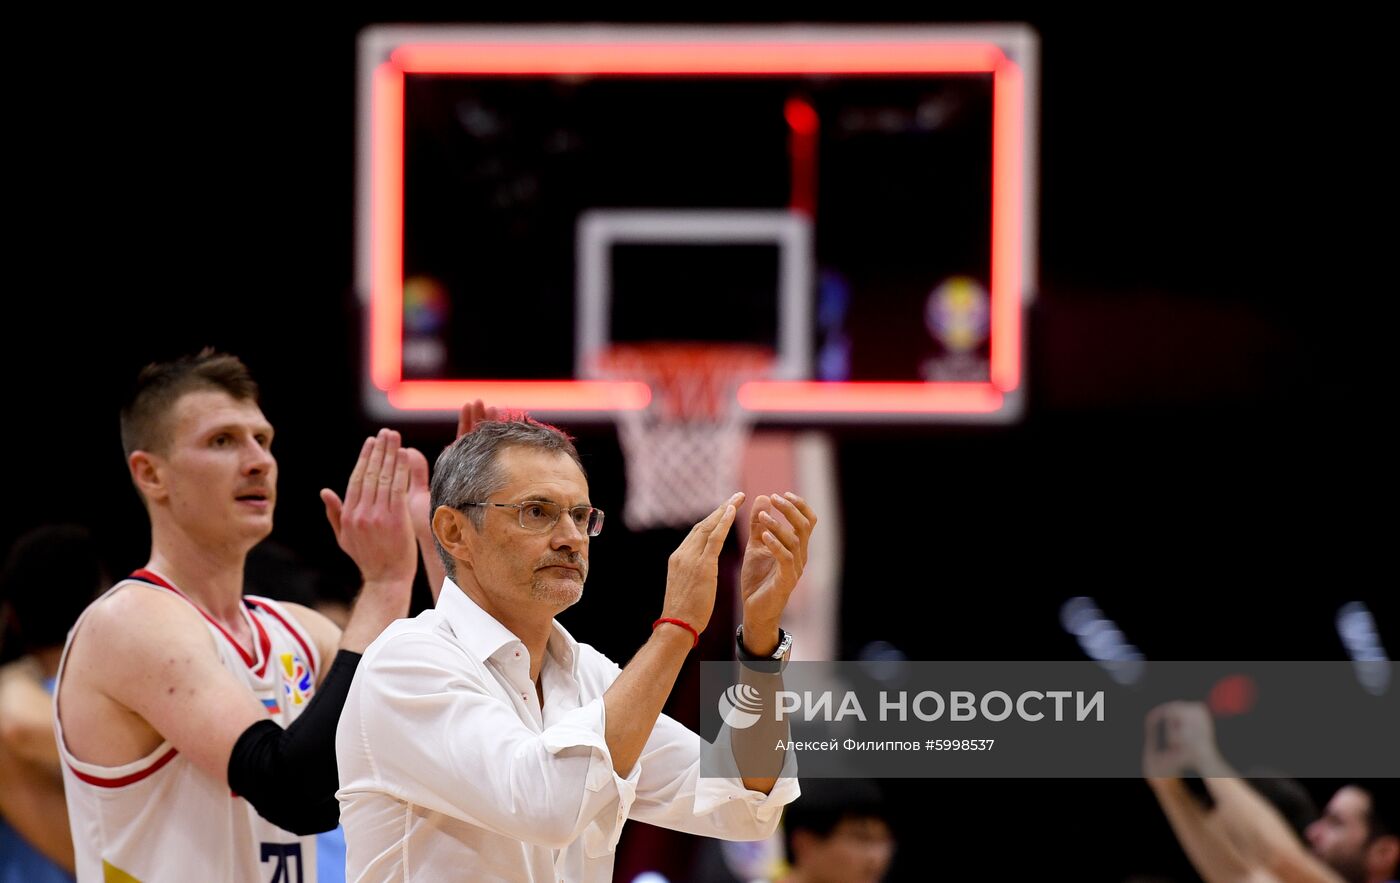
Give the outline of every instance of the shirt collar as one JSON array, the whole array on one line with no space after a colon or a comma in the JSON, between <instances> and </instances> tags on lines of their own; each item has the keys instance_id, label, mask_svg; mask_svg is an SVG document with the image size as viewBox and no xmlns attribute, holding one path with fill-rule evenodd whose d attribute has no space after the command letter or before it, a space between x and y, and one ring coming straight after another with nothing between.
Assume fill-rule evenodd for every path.
<instances>
[{"instance_id":1,"label":"shirt collar","mask_svg":"<svg viewBox=\"0 0 1400 883\"><path fill-rule=\"evenodd\" d=\"M443 588L439 595L436 608L447 620L458 640L474 658L484 662L507 647L521 643L519 638L496 619L484 610L449 577L445 579ZM564 627L554 620L550 637L547 644L547 653L559 665L576 676L579 653L579 644Z\"/></svg>"}]
</instances>

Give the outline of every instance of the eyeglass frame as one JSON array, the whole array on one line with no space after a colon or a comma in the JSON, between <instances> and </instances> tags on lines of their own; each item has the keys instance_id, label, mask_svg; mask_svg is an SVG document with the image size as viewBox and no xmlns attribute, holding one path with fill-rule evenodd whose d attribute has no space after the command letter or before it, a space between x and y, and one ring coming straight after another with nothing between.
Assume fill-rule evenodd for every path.
<instances>
[{"instance_id":1,"label":"eyeglass frame","mask_svg":"<svg viewBox=\"0 0 1400 883\"><path fill-rule=\"evenodd\" d=\"M596 537L601 533L605 518L604 511L596 507L583 505L571 507L565 507L560 504L545 500L528 500L517 503L498 503L487 501L461 503L457 508L490 506L498 508L512 508L517 510L518 521L522 529L534 533L546 533L554 530L566 511L570 513L580 509L588 509L590 521L594 512L598 514L597 523L592 531L587 530L587 521L580 533L588 537ZM539 530L530 528L524 524L524 508L531 505L559 506L559 513L548 527Z\"/></svg>"}]
</instances>

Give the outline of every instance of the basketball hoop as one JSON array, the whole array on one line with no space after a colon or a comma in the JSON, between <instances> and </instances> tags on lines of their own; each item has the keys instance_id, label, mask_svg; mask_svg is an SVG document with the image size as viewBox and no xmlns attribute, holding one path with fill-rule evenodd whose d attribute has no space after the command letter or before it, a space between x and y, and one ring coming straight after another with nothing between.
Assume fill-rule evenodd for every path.
<instances>
[{"instance_id":1,"label":"basketball hoop","mask_svg":"<svg viewBox=\"0 0 1400 883\"><path fill-rule=\"evenodd\" d=\"M627 492L623 521L633 530L661 527L689 528L737 490L744 449L753 418L739 404L735 393L743 382L768 375L775 359L772 350L754 345L678 343L645 343L612 345L594 357L597 375L612 380L639 380L651 387L652 399L647 408L639 410L618 409L614 413L626 462Z\"/></svg>"}]
</instances>

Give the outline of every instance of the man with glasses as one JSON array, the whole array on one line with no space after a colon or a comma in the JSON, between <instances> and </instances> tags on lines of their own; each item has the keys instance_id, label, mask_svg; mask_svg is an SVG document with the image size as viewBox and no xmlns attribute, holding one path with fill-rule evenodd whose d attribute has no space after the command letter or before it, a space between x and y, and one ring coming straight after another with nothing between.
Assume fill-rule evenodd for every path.
<instances>
[{"instance_id":1,"label":"man with glasses","mask_svg":"<svg viewBox=\"0 0 1400 883\"><path fill-rule=\"evenodd\" d=\"M731 779L700 777L701 737L660 713L683 663L710 619L715 601L719 553L744 496L736 493L695 526L670 559L665 594L650 637L624 669L570 635L553 618L580 599L589 569L589 542L603 529L603 513L591 505L586 477L571 439L553 427L524 418L483 422L441 454L432 481L433 530L447 574L435 609L391 627L368 649L345 706L337 736L342 817L347 839L347 880L468 879L479 881L610 881L614 850L625 819L634 818L682 831L730 839L763 839L775 829L783 806L799 794L790 769L768 768ZM805 501L791 494L757 497L741 574L743 623L736 638L739 657L756 668L780 669L792 641L778 623L804 566L815 517ZM761 723L733 738L736 751L754 733L773 751L772 729Z\"/></svg>"}]
</instances>

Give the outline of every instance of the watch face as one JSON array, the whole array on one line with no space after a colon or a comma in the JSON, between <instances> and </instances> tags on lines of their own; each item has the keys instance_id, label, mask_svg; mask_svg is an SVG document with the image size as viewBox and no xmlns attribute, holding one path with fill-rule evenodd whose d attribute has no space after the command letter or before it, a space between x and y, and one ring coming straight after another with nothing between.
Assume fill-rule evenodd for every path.
<instances>
[{"instance_id":1,"label":"watch face","mask_svg":"<svg viewBox=\"0 0 1400 883\"><path fill-rule=\"evenodd\" d=\"M781 659L785 657L792 644L792 637L790 633L783 631L781 640L778 646L772 656L773 659Z\"/></svg>"},{"instance_id":2,"label":"watch face","mask_svg":"<svg viewBox=\"0 0 1400 883\"><path fill-rule=\"evenodd\" d=\"M744 643L743 627L742 623L736 630L736 639L741 657L746 657L754 659L781 660L785 658L793 642L791 634L780 628L779 644L771 655L767 657L756 657L748 650Z\"/></svg>"}]
</instances>

